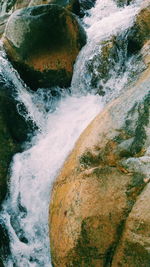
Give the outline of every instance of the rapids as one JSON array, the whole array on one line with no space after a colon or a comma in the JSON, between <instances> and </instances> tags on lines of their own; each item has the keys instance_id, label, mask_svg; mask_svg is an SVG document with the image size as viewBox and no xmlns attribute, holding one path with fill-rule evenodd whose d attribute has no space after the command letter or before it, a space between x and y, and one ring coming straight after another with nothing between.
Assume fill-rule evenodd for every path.
<instances>
[{"instance_id":1,"label":"rapids","mask_svg":"<svg viewBox=\"0 0 150 267\"><path fill-rule=\"evenodd\" d=\"M51 189L54 181L67 156L73 148L75 143L82 132L94 118L103 108L109 100L117 96L128 82L131 71L134 67L132 58L127 59L125 51L121 51L117 66L112 70L111 77L103 86L105 93L103 97L96 94L96 90L91 87L91 75L87 66L89 61L96 55L101 53L101 41L108 40L114 35L119 33L123 36L127 29L133 25L134 19L139 10L140 0L132 5L122 8L118 8L113 0L97 0L95 7L90 10L84 18L82 22L87 32L88 38L87 43L78 56L74 69L74 73L70 90L62 93L56 98L54 97L44 89L40 89L36 92L32 92L21 80L18 74L8 61L4 51L0 55L0 73L7 79L12 81L16 90L15 97L26 107L26 113L22 114L26 120L31 120L38 126L32 136L24 145L24 152L16 154L11 162L9 189L6 200L4 202L0 214L0 222L7 228L10 248L10 253L4 260L4 267L35 267L42 266L51 267L48 228L48 211ZM123 60L126 68L118 75L118 71ZM61 89L55 88L56 92Z\"/></svg>"}]
</instances>

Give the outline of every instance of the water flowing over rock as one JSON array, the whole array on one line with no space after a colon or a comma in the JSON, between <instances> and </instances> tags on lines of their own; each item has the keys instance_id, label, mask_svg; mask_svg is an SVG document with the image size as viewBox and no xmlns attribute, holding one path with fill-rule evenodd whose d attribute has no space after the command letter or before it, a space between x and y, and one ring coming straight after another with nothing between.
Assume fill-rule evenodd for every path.
<instances>
[{"instance_id":1,"label":"water flowing over rock","mask_svg":"<svg viewBox=\"0 0 150 267\"><path fill-rule=\"evenodd\" d=\"M65 87L70 85L73 69L73 65L78 54L81 48L86 42L86 35L82 27L78 22L75 16L68 11L56 5L43 5L19 10L13 13L9 20L6 28L3 42L8 55L11 60L25 82L33 88L43 87L58 86Z\"/></svg>"},{"instance_id":2,"label":"water flowing over rock","mask_svg":"<svg viewBox=\"0 0 150 267\"><path fill-rule=\"evenodd\" d=\"M120 8L120 12L116 16L116 10L118 10L114 2L111 2L111 9L108 11L111 12L111 19L107 14L103 14L106 3L109 5L107 1L102 4L99 2L95 3L97 8L91 10L91 18L87 17L83 20L87 25L91 23L92 18L97 18L97 20L105 15L105 20L102 19L97 22L93 21L92 25L87 28L88 37L89 41L89 45L83 48L80 54L81 63L78 66L78 60L75 66L79 71L75 73L79 76L77 82L77 76L74 75L72 81L72 86L84 91L87 92L87 90L104 95L107 91L107 99L108 97L108 89L111 93L117 87L119 83L124 83L125 87L129 81L133 82L133 77L135 77L139 71L139 61L140 51L145 42L150 38L149 19L150 18L149 11L149 1L147 1L141 5L140 9L133 18L133 13L134 9L129 6L125 8ZM112 85L110 77L115 77L116 83ZM121 24L120 28L114 27L112 35L112 24L117 25ZM128 73L128 82L124 74L128 72ZM95 13L98 8L102 12ZM121 12L124 19L121 21ZM85 71L83 76L82 73L81 69ZM126 20L130 22L124 24ZM133 56L136 55L136 58Z\"/></svg>"},{"instance_id":3,"label":"water flowing over rock","mask_svg":"<svg viewBox=\"0 0 150 267\"><path fill-rule=\"evenodd\" d=\"M96 2L96 0L79 0L80 6L80 16L83 17L86 13L86 12L92 8L92 6L93 8Z\"/></svg>"},{"instance_id":4,"label":"water flowing over rock","mask_svg":"<svg viewBox=\"0 0 150 267\"><path fill-rule=\"evenodd\" d=\"M13 138L11 133L10 130L8 121L10 119L11 115L10 110L7 114L8 102L12 104L11 101L11 97L9 96L8 95L6 91L7 89L3 83L2 77L0 75L0 145L0 194L0 203L1 203L5 196L7 189L7 176L9 165L12 159L12 156L18 151L17 144ZM13 114L14 113L16 111L12 110ZM6 121L6 115L8 116ZM15 123L15 120L12 122Z\"/></svg>"},{"instance_id":5,"label":"water flowing over rock","mask_svg":"<svg viewBox=\"0 0 150 267\"><path fill-rule=\"evenodd\" d=\"M144 217L147 212L148 206L143 205L149 197L149 190L150 172L148 150L150 146L149 130L150 128L149 115L150 109L150 69L149 66L133 87L128 89L125 93L106 107L103 111L88 127L79 139L73 151L65 163L54 185L52 195L50 207L50 232L52 260L54 266L128 266L136 267L139 266L148 266L150 257L148 249L150 242L148 237L149 216ZM138 205L141 211L138 212ZM141 194L145 187L145 191Z\"/></svg>"},{"instance_id":6,"label":"water flowing over rock","mask_svg":"<svg viewBox=\"0 0 150 267\"><path fill-rule=\"evenodd\" d=\"M87 33L87 42L78 56L74 68L74 73L71 87L66 89L55 86L51 88L39 88L35 91L26 86L15 69L13 68L4 52L0 53L0 138L4 144L0 150L0 163L7 163L6 152L20 151L20 144L27 138L30 127L24 129L20 119L25 122L27 127L31 124L37 128L29 133L29 138L21 147L25 151L15 154L11 163L6 166L6 171L3 179L6 192L6 180L9 180L7 194L0 207L0 263L6 267L27 267L78 266L129 267L149 267L149 219L148 210L150 170L149 161L149 148L150 144L149 131L150 126L149 122L150 46L150 40L145 34L148 30L148 15L144 15L144 19L138 28L139 32L145 35L142 44L136 49L131 50L129 37L144 9L148 7L148 1L137 0L131 1L97 0L96 2L80 0L80 6L84 3L82 23ZM50 58L45 53L53 48L53 61L70 49L70 45L77 47L81 45L76 34L81 31L81 41L85 40L84 34L76 16L60 6L44 4L19 10L10 18L8 24L12 31L5 30L13 42L8 41L6 34L1 40L13 47L14 56L18 55L20 49L23 62L31 60L40 65L43 58L48 63ZM2 0L0 4L1 16L11 15L15 8L15 1ZM53 36L59 41L51 44L46 31L50 27ZM48 13L50 5L54 11L60 10L60 16L50 16L53 12ZM51 191L52 191L52 202L50 206L50 226L48 226L48 210ZM63 13L68 22L63 25L60 18ZM28 5L32 1L18 1L19 5ZM37 33L31 36L30 28ZM19 47L22 41L28 46ZM44 19L44 31L40 25ZM51 264L50 242L51 241L52 262ZM38 50L45 43L44 50ZM71 45L69 35L73 36ZM28 54L27 47L33 52ZM28 82L36 81L35 77ZM75 144L74 151L70 153ZM49 228L51 237L49 241ZM51 18L52 24L48 25ZM132 247L133 254L130 253Z\"/></svg>"},{"instance_id":7,"label":"water flowing over rock","mask_svg":"<svg viewBox=\"0 0 150 267\"><path fill-rule=\"evenodd\" d=\"M25 120L20 113L25 113L25 109L23 105L17 99L17 92L14 84L5 74L5 69L2 70L0 66L0 145L0 202L3 200L7 190L7 184L9 176L8 173L10 163L14 154L21 151L21 145L27 138L33 129L32 123ZM2 52L0 51L0 57ZM5 67L8 68L7 64ZM12 69L9 70L12 71Z\"/></svg>"}]
</instances>

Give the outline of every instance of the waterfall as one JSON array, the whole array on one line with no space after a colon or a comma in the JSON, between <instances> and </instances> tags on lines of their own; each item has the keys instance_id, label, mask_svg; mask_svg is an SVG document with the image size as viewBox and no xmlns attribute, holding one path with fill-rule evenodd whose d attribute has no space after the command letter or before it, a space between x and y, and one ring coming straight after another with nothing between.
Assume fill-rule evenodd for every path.
<instances>
[{"instance_id":1,"label":"waterfall","mask_svg":"<svg viewBox=\"0 0 150 267\"><path fill-rule=\"evenodd\" d=\"M110 76L106 83L101 84L105 90L105 96L96 95L96 89L91 86L91 74L88 67L92 59L101 55L102 41L110 40L112 36L119 34L125 37L126 30L133 25L135 16L139 10L139 6L140 1L124 8L118 8L113 0L97 0L95 7L90 10L83 21L88 37L87 45L83 48L78 57L74 69L74 73L70 90L62 93L56 100L47 90L38 88L37 92L33 92L28 88L24 84L17 73L8 61L3 51L0 55L1 64L0 73L7 78L11 79L16 89L15 97L25 106L27 111L24 115L26 120L32 120L37 126L31 139L24 144L24 152L16 154L11 162L9 189L6 200L4 201L0 215L0 220L7 230L10 244L10 255L4 259L4 266L9 267L26 267L51 266L48 229L48 209L51 189L54 181L67 156L73 148L75 143L82 132L96 115L102 110L104 105L111 99L117 96L128 82L130 72L134 67L134 56L126 60L126 54L124 50L118 50L119 57L118 62L113 70L111 70ZM119 76L118 73L123 60L125 67ZM95 62L95 76L97 71L97 67ZM56 88L55 91L60 91L60 88Z\"/></svg>"},{"instance_id":2,"label":"waterfall","mask_svg":"<svg viewBox=\"0 0 150 267\"><path fill-rule=\"evenodd\" d=\"M128 6L124 8L118 8L113 0L102 0L96 2L96 6L90 12L90 16L85 17L83 22L86 28L88 37L88 41L87 45L83 48L78 57L75 67L75 69L72 81L72 87L75 92L79 91L85 94L87 91L95 93L100 89L98 88L103 88L103 90L106 94L107 101L117 96L122 88L128 83L129 76L133 72L136 67L136 64L134 64L135 57L126 58L126 54L127 44L126 40L127 30L134 24L135 16L139 10L139 6L136 4ZM92 83L93 77L97 77L99 69L101 63L100 59L103 47L108 40L111 43L115 35L116 37L118 34L124 42L124 50L122 47L118 47L116 51L118 59L116 60L115 65L109 71L110 77L106 82L103 78L98 80L97 84L95 89Z\"/></svg>"}]
</instances>

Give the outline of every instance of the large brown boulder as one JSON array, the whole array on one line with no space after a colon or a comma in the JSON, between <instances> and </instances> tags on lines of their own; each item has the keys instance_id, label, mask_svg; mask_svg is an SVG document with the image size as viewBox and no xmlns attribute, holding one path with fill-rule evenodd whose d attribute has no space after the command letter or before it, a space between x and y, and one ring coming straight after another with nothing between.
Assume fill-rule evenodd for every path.
<instances>
[{"instance_id":1,"label":"large brown boulder","mask_svg":"<svg viewBox=\"0 0 150 267\"><path fill-rule=\"evenodd\" d=\"M73 71L73 66L77 56L81 48L86 42L86 35L83 29L74 15L62 7L55 5L42 5L38 6L21 9L13 13L7 24L3 40L4 46L9 57L25 82L33 88L57 86L66 87L70 85Z\"/></svg>"},{"instance_id":2,"label":"large brown boulder","mask_svg":"<svg viewBox=\"0 0 150 267\"><path fill-rule=\"evenodd\" d=\"M80 5L78 0L38 0L14 0L8 1L2 0L2 1L0 4L0 39L4 32L6 24L10 15L11 14L16 10L27 7L41 5L52 4L56 4L60 6L65 8L71 12L72 12L78 15L80 14ZM1 17L1 12L3 8L3 13Z\"/></svg>"},{"instance_id":3,"label":"large brown boulder","mask_svg":"<svg viewBox=\"0 0 150 267\"><path fill-rule=\"evenodd\" d=\"M128 250L126 255L123 249L126 244L122 243L128 238L126 233L128 225L128 219L138 216L137 220L141 221L148 207L141 203L142 212L136 213L136 202L139 196L149 181L150 170L146 152L150 144L149 132L150 126L149 118L150 106L150 94L149 90L150 78L150 67L140 76L134 87L130 88L121 96L108 105L101 114L97 116L80 137L73 151L65 163L53 187L50 208L50 233L52 262L54 266L103 266L108 267L114 262L113 267L120 266L130 266L134 267L147 265L150 255L146 241L149 242L147 238L149 226L149 221L145 219L146 223L139 238L140 248L134 241L130 243L134 246L134 255L140 251L139 258L134 259L134 256L129 256L133 259L122 263L122 258L131 253L132 245L128 246ZM133 221L131 231L135 225L135 221ZM141 265L142 260L145 265ZM120 246L120 239L122 242Z\"/></svg>"}]
</instances>

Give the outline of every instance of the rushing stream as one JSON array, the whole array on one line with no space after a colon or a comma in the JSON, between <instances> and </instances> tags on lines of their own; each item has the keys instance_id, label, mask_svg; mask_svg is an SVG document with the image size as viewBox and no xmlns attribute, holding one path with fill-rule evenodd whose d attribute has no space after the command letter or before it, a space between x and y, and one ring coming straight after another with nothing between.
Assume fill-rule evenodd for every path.
<instances>
[{"instance_id":1,"label":"rushing stream","mask_svg":"<svg viewBox=\"0 0 150 267\"><path fill-rule=\"evenodd\" d=\"M87 45L83 48L79 55L75 66L71 89L71 93L63 93L59 99L52 98L50 94L46 90L40 89L36 92L32 92L26 88L24 84L5 57L4 52L0 56L1 64L0 73L12 80L17 92L17 100L24 104L27 110L26 119L33 120L38 127L30 141L26 142L24 152L15 155L11 164L9 191L6 199L3 204L0 219L5 226L9 235L11 253L4 262L4 266L9 267L24 267L33 266L37 267L42 266L51 267L48 228L48 209L52 184L65 160L80 135L91 121L102 109L106 102L117 96L128 82L131 72L134 68L134 58L126 58L126 54L124 50L118 50L118 64L111 70L109 78L106 83L99 84L104 90L105 94L103 97L96 94L96 89L92 87L91 79L91 74L89 70L89 64L95 55L101 56L101 41L110 40L111 37L117 34L125 36L126 30L133 25L135 15L137 14L139 9L138 4L142 1L137 1L137 3L123 8L118 8L114 2L110 0L97 0L95 7L91 9L83 21L87 31L88 39ZM123 61L124 63L124 69L118 73ZM97 73L97 61L93 70Z\"/></svg>"}]
</instances>

